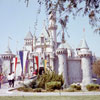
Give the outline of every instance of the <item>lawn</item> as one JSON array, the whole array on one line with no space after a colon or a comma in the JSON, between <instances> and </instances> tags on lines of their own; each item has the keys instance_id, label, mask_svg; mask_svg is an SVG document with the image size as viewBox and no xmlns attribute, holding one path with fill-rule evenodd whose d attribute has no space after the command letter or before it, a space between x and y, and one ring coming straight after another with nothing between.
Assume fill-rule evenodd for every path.
<instances>
[{"instance_id":1,"label":"lawn","mask_svg":"<svg viewBox=\"0 0 100 100\"><path fill-rule=\"evenodd\" d=\"M100 96L10 96L2 97L1 95L0 100L100 100Z\"/></svg>"}]
</instances>

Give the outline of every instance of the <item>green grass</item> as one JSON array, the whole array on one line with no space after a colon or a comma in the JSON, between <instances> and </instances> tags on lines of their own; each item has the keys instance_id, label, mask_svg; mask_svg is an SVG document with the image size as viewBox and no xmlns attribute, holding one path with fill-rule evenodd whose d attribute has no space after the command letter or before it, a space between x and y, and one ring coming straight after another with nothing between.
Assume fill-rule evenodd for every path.
<instances>
[{"instance_id":1,"label":"green grass","mask_svg":"<svg viewBox=\"0 0 100 100\"><path fill-rule=\"evenodd\" d=\"M0 100L100 100L100 96L8 96L2 97L1 95Z\"/></svg>"}]
</instances>

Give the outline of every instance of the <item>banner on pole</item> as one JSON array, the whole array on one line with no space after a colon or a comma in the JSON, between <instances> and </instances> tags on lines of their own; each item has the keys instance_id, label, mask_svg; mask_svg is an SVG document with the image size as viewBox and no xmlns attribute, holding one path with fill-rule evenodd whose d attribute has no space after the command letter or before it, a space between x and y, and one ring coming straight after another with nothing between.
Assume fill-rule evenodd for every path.
<instances>
[{"instance_id":1,"label":"banner on pole","mask_svg":"<svg viewBox=\"0 0 100 100\"><path fill-rule=\"evenodd\" d=\"M47 62L46 58L44 61L44 67L46 73Z\"/></svg>"},{"instance_id":2,"label":"banner on pole","mask_svg":"<svg viewBox=\"0 0 100 100\"><path fill-rule=\"evenodd\" d=\"M15 57L15 71L16 73L17 61L17 57Z\"/></svg>"},{"instance_id":3,"label":"banner on pole","mask_svg":"<svg viewBox=\"0 0 100 100\"><path fill-rule=\"evenodd\" d=\"M28 52L29 51L24 51L23 54L23 65L24 69L23 67L24 71L24 75L26 72L26 63Z\"/></svg>"},{"instance_id":4,"label":"banner on pole","mask_svg":"<svg viewBox=\"0 0 100 100\"><path fill-rule=\"evenodd\" d=\"M28 62L30 61L26 60L25 72L26 74L28 71Z\"/></svg>"},{"instance_id":5,"label":"banner on pole","mask_svg":"<svg viewBox=\"0 0 100 100\"><path fill-rule=\"evenodd\" d=\"M39 71L39 65L38 62L39 64L38 57L38 56L35 56L37 68L38 73Z\"/></svg>"},{"instance_id":6,"label":"banner on pole","mask_svg":"<svg viewBox=\"0 0 100 100\"><path fill-rule=\"evenodd\" d=\"M22 69L22 75L23 73L23 51L19 51L20 60Z\"/></svg>"}]
</instances>

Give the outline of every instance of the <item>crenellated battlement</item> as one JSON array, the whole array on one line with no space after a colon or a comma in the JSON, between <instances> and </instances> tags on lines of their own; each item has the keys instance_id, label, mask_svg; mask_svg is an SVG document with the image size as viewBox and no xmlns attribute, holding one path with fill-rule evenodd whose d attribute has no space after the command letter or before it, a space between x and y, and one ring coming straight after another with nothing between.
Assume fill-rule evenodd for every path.
<instances>
[{"instance_id":1,"label":"crenellated battlement","mask_svg":"<svg viewBox=\"0 0 100 100\"><path fill-rule=\"evenodd\" d=\"M61 48L60 48L55 52L58 54L67 54L67 49Z\"/></svg>"},{"instance_id":2,"label":"crenellated battlement","mask_svg":"<svg viewBox=\"0 0 100 100\"><path fill-rule=\"evenodd\" d=\"M79 51L78 54L80 57L91 57L92 56L92 52L90 51Z\"/></svg>"}]
</instances>

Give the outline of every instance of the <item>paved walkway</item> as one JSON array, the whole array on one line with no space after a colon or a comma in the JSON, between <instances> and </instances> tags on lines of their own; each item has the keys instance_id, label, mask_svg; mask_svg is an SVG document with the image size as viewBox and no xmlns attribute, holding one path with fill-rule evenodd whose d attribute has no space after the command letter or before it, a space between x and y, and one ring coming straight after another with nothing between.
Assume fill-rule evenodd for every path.
<instances>
[{"instance_id":1,"label":"paved walkway","mask_svg":"<svg viewBox=\"0 0 100 100\"><path fill-rule=\"evenodd\" d=\"M3 84L1 89L0 90L0 96L77 96L90 95L100 95L100 92L60 92L62 91L56 92L47 92L41 93L43 92L38 93L34 92L21 92L16 90L12 91L8 91L11 89L12 89L14 88L9 88L9 87L8 83L4 84ZM15 88L17 88L19 86L19 82L15 82Z\"/></svg>"}]
</instances>

